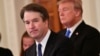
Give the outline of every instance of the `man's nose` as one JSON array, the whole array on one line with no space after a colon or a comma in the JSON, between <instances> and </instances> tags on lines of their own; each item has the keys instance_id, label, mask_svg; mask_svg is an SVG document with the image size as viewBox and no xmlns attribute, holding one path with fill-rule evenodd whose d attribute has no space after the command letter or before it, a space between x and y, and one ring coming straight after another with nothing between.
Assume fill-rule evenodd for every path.
<instances>
[{"instance_id":1,"label":"man's nose","mask_svg":"<svg viewBox=\"0 0 100 56\"><path fill-rule=\"evenodd\" d=\"M64 14L65 13L61 12L60 11L59 16L64 16Z\"/></svg>"},{"instance_id":2,"label":"man's nose","mask_svg":"<svg viewBox=\"0 0 100 56\"><path fill-rule=\"evenodd\" d=\"M35 26L34 23L30 23L29 27L32 28L36 27Z\"/></svg>"}]
</instances>

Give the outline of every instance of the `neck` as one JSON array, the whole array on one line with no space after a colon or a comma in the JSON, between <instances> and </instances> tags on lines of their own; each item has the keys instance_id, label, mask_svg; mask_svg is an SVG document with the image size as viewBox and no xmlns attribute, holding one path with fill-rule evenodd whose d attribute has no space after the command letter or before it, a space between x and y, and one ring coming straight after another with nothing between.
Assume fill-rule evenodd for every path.
<instances>
[{"instance_id":1,"label":"neck","mask_svg":"<svg viewBox=\"0 0 100 56\"><path fill-rule=\"evenodd\" d=\"M48 29L47 29L42 33L41 37L40 35L38 39L36 39L37 42L41 42L43 40L46 35L48 31Z\"/></svg>"},{"instance_id":2,"label":"neck","mask_svg":"<svg viewBox=\"0 0 100 56\"><path fill-rule=\"evenodd\" d=\"M66 28L70 28L72 27L81 20L81 18L77 18L74 20L68 23L65 25L66 26ZM78 19L76 20L76 19Z\"/></svg>"}]
</instances>

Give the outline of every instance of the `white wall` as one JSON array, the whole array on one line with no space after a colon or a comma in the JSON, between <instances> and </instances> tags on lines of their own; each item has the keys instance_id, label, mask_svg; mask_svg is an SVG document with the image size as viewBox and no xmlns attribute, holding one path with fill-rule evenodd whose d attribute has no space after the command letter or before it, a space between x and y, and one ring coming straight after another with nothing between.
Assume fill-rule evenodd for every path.
<instances>
[{"instance_id":1,"label":"white wall","mask_svg":"<svg viewBox=\"0 0 100 56\"><path fill-rule=\"evenodd\" d=\"M2 32L2 37L6 37L6 36L5 30L6 32L5 28L6 30L5 21L4 12L3 8L4 10L3 0L0 0L0 32ZM0 43L0 46L4 45L7 46L7 45L8 44L4 43L8 41L4 38L2 38L2 43Z\"/></svg>"},{"instance_id":2,"label":"white wall","mask_svg":"<svg viewBox=\"0 0 100 56\"><path fill-rule=\"evenodd\" d=\"M99 17L100 13L99 9L100 11L100 5L99 7L100 3L100 0L82 0L83 2L83 10L84 10L83 14L83 18L87 24L88 24L98 29L99 31L100 29L100 15Z\"/></svg>"},{"instance_id":3,"label":"white wall","mask_svg":"<svg viewBox=\"0 0 100 56\"><path fill-rule=\"evenodd\" d=\"M20 50L20 39L22 34L25 30L24 25L22 21L22 19L21 21L19 14L20 16L19 12L20 14L20 9L25 5L28 3L32 2L32 0L8 0L10 1L6 0L0 0L0 31L2 35L2 40L0 44L0 46L7 48L8 48L13 52L14 56L19 56Z\"/></svg>"},{"instance_id":4,"label":"white wall","mask_svg":"<svg viewBox=\"0 0 100 56\"><path fill-rule=\"evenodd\" d=\"M98 27L97 27L99 30L100 32L100 6L99 6L100 4L100 0L96 0L95 2L95 6L96 10L95 9L96 13L97 23Z\"/></svg>"},{"instance_id":5,"label":"white wall","mask_svg":"<svg viewBox=\"0 0 100 56\"><path fill-rule=\"evenodd\" d=\"M20 14L20 9L25 5L33 1L31 0L8 0L10 1L6 0L0 0L0 31L2 34L2 43L1 41L0 46L5 47L11 49L14 55L15 56L19 56L20 50L20 38L22 34L25 30L24 25L22 21L22 19L21 21L19 14L20 16L19 12ZM100 0L83 0L83 7L84 11L83 14L83 18L86 22L86 23L91 25L99 30L100 30L100 5L99 7L100 3Z\"/></svg>"}]
</instances>

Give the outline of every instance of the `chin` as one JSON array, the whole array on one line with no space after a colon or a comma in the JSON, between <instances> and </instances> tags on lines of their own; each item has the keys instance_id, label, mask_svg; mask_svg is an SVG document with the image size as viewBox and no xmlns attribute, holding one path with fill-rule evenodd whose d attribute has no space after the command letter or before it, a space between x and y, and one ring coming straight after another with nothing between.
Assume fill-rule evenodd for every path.
<instances>
[{"instance_id":1,"label":"chin","mask_svg":"<svg viewBox=\"0 0 100 56\"><path fill-rule=\"evenodd\" d=\"M67 23L63 22L61 23L64 25Z\"/></svg>"},{"instance_id":2,"label":"chin","mask_svg":"<svg viewBox=\"0 0 100 56\"><path fill-rule=\"evenodd\" d=\"M32 38L36 39L37 37L37 35L31 35Z\"/></svg>"}]
</instances>

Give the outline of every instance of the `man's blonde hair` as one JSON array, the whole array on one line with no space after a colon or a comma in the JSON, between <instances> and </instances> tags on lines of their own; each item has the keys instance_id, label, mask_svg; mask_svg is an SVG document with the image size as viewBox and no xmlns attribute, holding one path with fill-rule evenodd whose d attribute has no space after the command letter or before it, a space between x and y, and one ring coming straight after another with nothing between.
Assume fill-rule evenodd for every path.
<instances>
[{"instance_id":1,"label":"man's blonde hair","mask_svg":"<svg viewBox=\"0 0 100 56\"><path fill-rule=\"evenodd\" d=\"M58 0L58 3L57 3L59 7L59 4L64 3L70 2L74 3L74 8L80 10L81 12L81 17L83 12L82 4L82 0Z\"/></svg>"}]
</instances>

